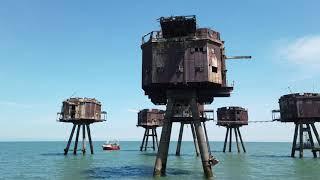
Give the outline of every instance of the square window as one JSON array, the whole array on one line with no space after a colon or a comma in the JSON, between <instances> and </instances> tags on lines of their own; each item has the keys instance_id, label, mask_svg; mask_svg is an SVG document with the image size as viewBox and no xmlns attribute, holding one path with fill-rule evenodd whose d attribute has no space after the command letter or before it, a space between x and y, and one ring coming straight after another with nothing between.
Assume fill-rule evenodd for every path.
<instances>
[{"instance_id":1,"label":"square window","mask_svg":"<svg viewBox=\"0 0 320 180\"><path fill-rule=\"evenodd\" d=\"M217 73L218 68L214 66L212 66L212 72Z\"/></svg>"}]
</instances>

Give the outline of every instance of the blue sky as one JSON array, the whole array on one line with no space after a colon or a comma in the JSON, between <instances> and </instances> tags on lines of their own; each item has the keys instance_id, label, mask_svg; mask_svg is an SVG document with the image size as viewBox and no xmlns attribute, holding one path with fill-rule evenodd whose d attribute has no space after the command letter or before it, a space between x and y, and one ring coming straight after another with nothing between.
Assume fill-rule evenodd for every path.
<instances>
[{"instance_id":1,"label":"blue sky","mask_svg":"<svg viewBox=\"0 0 320 180\"><path fill-rule=\"evenodd\" d=\"M92 132L94 140L104 140L108 138L118 138L122 140L141 140L144 130L136 127L137 115L136 110L155 107L144 94L141 88L141 37L150 31L159 29L159 23L155 20L161 16L180 15L197 15L198 27L210 27L220 32L225 44L227 55L253 55L252 61L229 60L227 64L229 82L235 81L234 92L230 98L218 98L206 108L217 108L222 106L237 105L249 108L249 120L271 120L271 109L278 109L278 99L281 95L290 93L289 88L294 92L320 92L319 76L320 64L320 14L318 1L278 1L274 0L262 1L253 0L247 1L113 1L49 1L37 0L21 1L1 0L0 5L0 116L1 126L0 141L23 140L67 140L71 125L55 122L56 114L60 109L61 102L72 95L83 97L94 97L101 101L108 114L108 122L92 125ZM265 123L263 124L252 124L241 129L246 141L291 141L293 132L293 124ZM222 140L226 130L211 122L207 125L210 140ZM178 127L174 126L172 139L177 140ZM184 140L191 140L191 132L185 134Z\"/></svg>"}]
</instances>

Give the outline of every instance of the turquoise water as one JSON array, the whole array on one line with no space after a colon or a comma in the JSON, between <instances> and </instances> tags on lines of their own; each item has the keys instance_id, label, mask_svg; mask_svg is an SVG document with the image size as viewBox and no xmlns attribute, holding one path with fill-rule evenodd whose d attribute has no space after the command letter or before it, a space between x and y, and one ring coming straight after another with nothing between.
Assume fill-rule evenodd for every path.
<instances>
[{"instance_id":1,"label":"turquoise water","mask_svg":"<svg viewBox=\"0 0 320 180\"><path fill-rule=\"evenodd\" d=\"M0 142L0 179L152 179L153 166L155 161L155 154L151 149L147 152L140 152L139 149L140 142L121 142L121 151L106 152L101 149L102 142L94 142L95 154L93 155L87 154L83 156L80 151L75 157L70 150L70 155L64 156L62 152L67 142ZM214 179L316 179L320 179L320 159L313 159L310 150L305 150L305 158L302 159L289 157L291 147L291 143L246 143L247 154L229 153L221 153L223 142L212 142L211 144L214 155L220 160L220 163L214 167ZM158 179L204 179L203 174L200 157L195 157L194 147L192 142L182 142L181 157L174 156L176 144L174 141L170 146L170 150L167 167L167 176Z\"/></svg>"}]
</instances>

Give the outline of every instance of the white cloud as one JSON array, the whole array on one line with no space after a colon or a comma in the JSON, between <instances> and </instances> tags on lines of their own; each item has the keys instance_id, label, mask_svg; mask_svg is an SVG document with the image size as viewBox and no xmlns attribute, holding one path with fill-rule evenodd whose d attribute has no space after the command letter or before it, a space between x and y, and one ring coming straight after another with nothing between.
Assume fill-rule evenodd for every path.
<instances>
[{"instance_id":1,"label":"white cloud","mask_svg":"<svg viewBox=\"0 0 320 180\"><path fill-rule=\"evenodd\" d=\"M280 58L285 60L290 63L300 66L303 69L319 69L320 67L320 35L315 35L311 36L306 36L302 37L283 43L281 43L281 47L278 48L278 54Z\"/></svg>"}]
</instances>

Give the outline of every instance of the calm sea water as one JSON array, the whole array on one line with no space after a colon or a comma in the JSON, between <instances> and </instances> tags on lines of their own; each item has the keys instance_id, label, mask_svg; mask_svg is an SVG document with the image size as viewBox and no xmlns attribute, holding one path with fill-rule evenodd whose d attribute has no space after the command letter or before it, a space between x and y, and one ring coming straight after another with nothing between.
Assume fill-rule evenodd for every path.
<instances>
[{"instance_id":1,"label":"calm sea water","mask_svg":"<svg viewBox=\"0 0 320 180\"><path fill-rule=\"evenodd\" d=\"M138 151L140 142L121 142L121 151L106 152L101 149L102 142L94 142L95 154L91 156L88 152L84 157L79 150L78 155L74 156L70 150L70 155L64 156L62 152L67 142L0 142L0 179L152 179L153 168L156 154L151 150L144 152ZM312 158L311 152L307 149L303 159L289 157L291 145L290 143L246 143L246 147L248 151L246 154L230 153L221 153L223 142L212 142L211 144L214 155L220 160L220 163L214 167L214 179L316 179L320 179L320 158L316 159ZM204 179L203 174L200 157L196 157L192 142L182 142L182 155L179 157L174 156L176 144L174 141L170 146L170 150L167 167L167 176L158 179Z\"/></svg>"}]
</instances>

